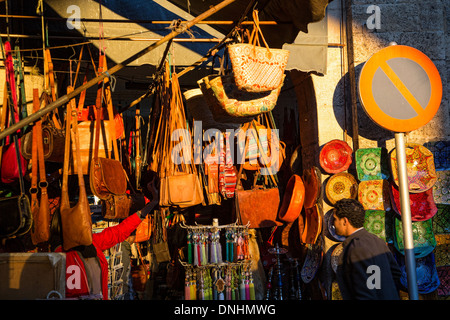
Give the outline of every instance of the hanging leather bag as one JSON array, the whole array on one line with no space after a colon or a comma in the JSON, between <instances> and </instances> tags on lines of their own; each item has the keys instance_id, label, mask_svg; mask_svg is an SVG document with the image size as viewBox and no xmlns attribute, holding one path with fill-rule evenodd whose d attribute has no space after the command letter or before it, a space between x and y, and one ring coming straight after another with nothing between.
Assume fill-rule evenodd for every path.
<instances>
[{"instance_id":1,"label":"hanging leather bag","mask_svg":"<svg viewBox=\"0 0 450 320\"><path fill-rule=\"evenodd\" d=\"M95 126L94 157L90 168L89 175L90 185L92 193L102 200L105 200L111 197L112 195L121 196L125 195L127 188L127 177L121 162L118 159L118 148L116 142L113 140L113 147L115 159L103 157L99 157L99 146L101 126L102 120L97 115L95 122ZM104 79L98 86L96 104L97 114L100 114L102 107L102 100L103 92L107 92L106 88L108 85ZM112 103L108 94L107 95L107 105L108 113L110 113L110 108L112 108ZM120 208L119 202L121 201L126 202L123 197L114 200L115 204ZM123 206L128 205L124 203Z\"/></svg>"},{"instance_id":2,"label":"hanging leather bag","mask_svg":"<svg viewBox=\"0 0 450 320\"><path fill-rule=\"evenodd\" d=\"M47 162L63 163L64 157L64 148L65 138L63 129L57 129L50 117L46 117L42 120L41 129L41 133L43 144L43 152L44 160L49 161ZM33 135L31 131L23 136L22 140L21 151L22 156L27 160L31 159L32 146L33 142ZM43 92L40 99L40 104L44 107L51 102L50 98L46 92Z\"/></svg>"},{"instance_id":3,"label":"hanging leather bag","mask_svg":"<svg viewBox=\"0 0 450 320\"><path fill-rule=\"evenodd\" d=\"M22 178L26 171L27 164L25 160L19 152L21 143L19 139L12 144L8 136L5 143L9 144L2 149L1 180L4 183L12 183ZM18 106L16 84L14 74L13 60L11 52L11 47L9 42L5 42L4 48L5 50L5 61L6 79L7 85L4 94L4 99L3 112L5 113L6 119L7 127L9 122L14 125L20 120L19 115L19 110ZM12 101L12 105L8 100L10 97ZM18 157L19 161L15 161L16 157ZM9 108L9 115L7 114Z\"/></svg>"},{"instance_id":4,"label":"hanging leather bag","mask_svg":"<svg viewBox=\"0 0 450 320\"><path fill-rule=\"evenodd\" d=\"M22 162L23 158L20 154L19 139L15 133L13 136L13 142L8 150L14 150L15 155L15 159L11 159L5 158L5 154L3 154L2 161L2 181L3 177L5 165L17 167L17 178L19 182L20 190L20 195L3 198L0 198L0 238L9 238L23 235L30 230L33 223L33 218L31 212L31 208L29 199L25 192L24 185L23 174L18 174L26 171L26 167L24 168ZM7 81L11 88L15 89L14 82L14 77L11 73L12 69L12 59L9 42L5 42L6 57L5 61ZM4 100L6 103L3 107L3 112L9 109L9 115L12 126L18 119L17 108L8 108L8 99ZM14 98L12 89L5 92L8 97L13 96L14 106L17 107L17 99ZM10 148L14 145L14 149Z\"/></svg>"},{"instance_id":5,"label":"hanging leather bag","mask_svg":"<svg viewBox=\"0 0 450 320\"><path fill-rule=\"evenodd\" d=\"M176 73L172 73L172 77L170 85L165 88L171 92L171 98L170 103L166 104L163 109L167 116L167 121L166 125L158 128L164 132L162 136L164 140L161 159L162 165L160 176L160 206L177 206L181 208L188 207L200 204L204 201L203 192L203 187L199 178L192 154L178 154L181 164L174 163L174 158L176 155L174 149L176 142L171 140L176 129L187 129L186 120L183 107L181 93ZM191 148L190 140L191 136L188 129L189 137L181 136L182 149ZM189 143L185 142L189 138ZM165 76L168 77L167 71Z\"/></svg>"},{"instance_id":6,"label":"hanging leather bag","mask_svg":"<svg viewBox=\"0 0 450 320\"><path fill-rule=\"evenodd\" d=\"M74 99L72 99L67 107L66 118L66 130L65 153L63 168L63 178L61 190L61 203L60 207L63 247L66 251L74 247L82 245L87 246L92 244L92 224L90 208L86 193L79 149L79 140L78 123L76 119L77 112ZM77 172L79 189L78 200L77 204L73 207L70 206L68 184L69 164L69 160L71 152L71 140L75 147L75 154L77 166ZM69 86L69 91L72 89Z\"/></svg>"},{"instance_id":7,"label":"hanging leather bag","mask_svg":"<svg viewBox=\"0 0 450 320\"><path fill-rule=\"evenodd\" d=\"M48 241L50 236L50 213L47 189L48 184L46 180L45 164L44 156L42 130L42 120L38 120L34 125L32 133L33 140L32 151L32 180L30 192L31 194L31 203L33 218L33 225L31 231L31 238L34 245ZM40 104L38 88L33 88L33 112L39 111ZM38 185L41 191L39 200L37 195L38 189ZM38 170L39 166L39 184L37 184Z\"/></svg>"},{"instance_id":8,"label":"hanging leather bag","mask_svg":"<svg viewBox=\"0 0 450 320\"><path fill-rule=\"evenodd\" d=\"M260 228L278 226L283 224L277 220L278 211L280 203L280 196L276 181L272 176L270 178L275 186L268 188L256 184L259 173L255 176L251 190L243 190L241 179L242 175L243 166L241 164L237 178L237 184L235 192L235 204L236 214L241 224L244 225L249 224L249 228ZM247 141L245 151L248 147L248 143Z\"/></svg>"}]
</instances>

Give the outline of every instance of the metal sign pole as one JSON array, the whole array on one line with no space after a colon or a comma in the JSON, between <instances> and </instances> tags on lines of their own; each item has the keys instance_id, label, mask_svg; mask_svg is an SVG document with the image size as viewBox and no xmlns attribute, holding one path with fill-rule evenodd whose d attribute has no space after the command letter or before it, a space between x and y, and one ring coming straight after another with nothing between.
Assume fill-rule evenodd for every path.
<instances>
[{"instance_id":1,"label":"metal sign pole","mask_svg":"<svg viewBox=\"0 0 450 320\"><path fill-rule=\"evenodd\" d=\"M414 252L412 225L409 192L409 186L407 174L406 159L406 154L404 138L404 133L395 133L395 137L397 160L398 167L399 187L400 195L403 238L405 257L405 262L407 274L408 290L410 300L418 300L418 289L416 277L416 262Z\"/></svg>"}]
</instances>

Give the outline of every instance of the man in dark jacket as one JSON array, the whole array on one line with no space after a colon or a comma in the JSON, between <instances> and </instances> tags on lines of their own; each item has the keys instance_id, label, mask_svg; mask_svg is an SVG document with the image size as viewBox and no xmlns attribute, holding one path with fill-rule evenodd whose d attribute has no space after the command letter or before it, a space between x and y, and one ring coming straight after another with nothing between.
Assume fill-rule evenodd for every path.
<instances>
[{"instance_id":1,"label":"man in dark jacket","mask_svg":"<svg viewBox=\"0 0 450 320\"><path fill-rule=\"evenodd\" d=\"M343 250L339 260L337 271L337 280L343 299L348 300L399 300L399 281L401 273L400 269L391 252L384 241L373 234L370 233L363 228L365 216L365 212L363 207L358 201L351 199L342 199L335 204L334 213L336 234L347 237L343 243Z\"/></svg>"}]
</instances>

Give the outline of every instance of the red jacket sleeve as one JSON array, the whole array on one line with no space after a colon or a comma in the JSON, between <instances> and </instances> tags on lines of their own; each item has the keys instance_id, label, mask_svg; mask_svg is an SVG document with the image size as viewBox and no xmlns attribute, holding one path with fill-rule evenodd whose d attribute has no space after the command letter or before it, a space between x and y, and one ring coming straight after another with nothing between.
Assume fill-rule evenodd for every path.
<instances>
[{"instance_id":1,"label":"red jacket sleeve","mask_svg":"<svg viewBox=\"0 0 450 320\"><path fill-rule=\"evenodd\" d=\"M93 234L93 243L99 250L103 251L108 249L119 243L120 243L127 239L132 232L136 229L141 222L140 217L136 213L123 220L120 224L111 227L105 228L102 232Z\"/></svg>"}]
</instances>

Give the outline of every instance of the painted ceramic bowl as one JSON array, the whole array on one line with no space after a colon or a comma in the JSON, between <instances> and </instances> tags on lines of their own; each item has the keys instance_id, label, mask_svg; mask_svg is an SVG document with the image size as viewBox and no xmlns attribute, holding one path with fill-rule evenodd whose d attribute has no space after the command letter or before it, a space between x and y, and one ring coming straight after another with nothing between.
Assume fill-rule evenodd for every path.
<instances>
[{"instance_id":1,"label":"painted ceramic bowl","mask_svg":"<svg viewBox=\"0 0 450 320\"><path fill-rule=\"evenodd\" d=\"M434 291L439 287L440 283L435 263L435 258L433 253L432 253L422 258L416 259L416 276L418 292L421 294L426 294L430 293ZM405 262L403 258L397 256L396 259L399 265L401 272L400 281L402 285L406 288L408 288L407 274Z\"/></svg>"},{"instance_id":2,"label":"painted ceramic bowl","mask_svg":"<svg viewBox=\"0 0 450 320\"><path fill-rule=\"evenodd\" d=\"M391 210L389 191L389 185L388 181L384 180L368 180L366 181L361 181L358 187L358 200L363 206L365 210Z\"/></svg>"},{"instance_id":3,"label":"painted ceramic bowl","mask_svg":"<svg viewBox=\"0 0 450 320\"><path fill-rule=\"evenodd\" d=\"M406 151L406 159L407 173L409 185L409 191L415 193L423 192L433 187L437 180L433 154L428 149L421 145L409 143L405 145ZM394 183L399 186L398 175L397 156L395 148L391 154L391 166Z\"/></svg>"},{"instance_id":4,"label":"painted ceramic bowl","mask_svg":"<svg viewBox=\"0 0 450 320\"><path fill-rule=\"evenodd\" d=\"M433 252L435 256L435 260L436 264L437 267L442 266L450 266L450 234L435 234L436 243L437 243L436 247Z\"/></svg>"},{"instance_id":5,"label":"painted ceramic bowl","mask_svg":"<svg viewBox=\"0 0 450 320\"><path fill-rule=\"evenodd\" d=\"M329 201L334 204L339 200L346 198L356 199L357 196L358 186L356 179L351 174L347 173L339 173L330 177L326 185L326 195Z\"/></svg>"},{"instance_id":6,"label":"painted ceramic bowl","mask_svg":"<svg viewBox=\"0 0 450 320\"><path fill-rule=\"evenodd\" d=\"M305 197L305 188L302 180L300 176L293 174L287 184L281 205L278 214L278 218L283 221L289 223L295 221L299 215L302 210Z\"/></svg>"},{"instance_id":7,"label":"painted ceramic bowl","mask_svg":"<svg viewBox=\"0 0 450 320\"><path fill-rule=\"evenodd\" d=\"M436 174L437 178L436 183L433 187L433 196L436 203L443 204L450 204L450 170L445 170L447 171L437 171Z\"/></svg>"},{"instance_id":8,"label":"painted ceramic bowl","mask_svg":"<svg viewBox=\"0 0 450 320\"><path fill-rule=\"evenodd\" d=\"M387 180L390 176L388 162L388 157L387 152L385 148L367 148L363 149L358 149L355 153L355 161L357 173L357 177L360 181L373 180L379 180L383 179Z\"/></svg>"},{"instance_id":9,"label":"painted ceramic bowl","mask_svg":"<svg viewBox=\"0 0 450 320\"><path fill-rule=\"evenodd\" d=\"M435 167L436 171L446 170L450 170L450 141L436 141L432 142L428 142L424 144L425 147L431 151L434 157L434 159Z\"/></svg>"},{"instance_id":10,"label":"painted ceramic bowl","mask_svg":"<svg viewBox=\"0 0 450 320\"><path fill-rule=\"evenodd\" d=\"M410 205L411 217L412 221L422 221L430 219L436 214L438 210L433 198L433 194L432 189L430 189L421 193L409 193ZM400 194L399 190L395 185L391 183L390 190L390 198L391 196L393 210L398 214L401 215L401 209Z\"/></svg>"},{"instance_id":11,"label":"painted ceramic bowl","mask_svg":"<svg viewBox=\"0 0 450 320\"><path fill-rule=\"evenodd\" d=\"M415 258L421 258L426 256L432 252L435 248L437 244L434 233L432 229L432 219L423 221L413 221L412 224L414 250ZM404 256L403 229L402 223L400 219L396 217L394 224L394 235L395 239L394 244L395 248Z\"/></svg>"},{"instance_id":12,"label":"painted ceramic bowl","mask_svg":"<svg viewBox=\"0 0 450 320\"><path fill-rule=\"evenodd\" d=\"M320 267L322 262L323 254L322 246L319 244L315 245L308 245L307 248L306 258L301 270L301 277L304 283L309 283L315 276Z\"/></svg>"},{"instance_id":13,"label":"painted ceramic bowl","mask_svg":"<svg viewBox=\"0 0 450 320\"><path fill-rule=\"evenodd\" d=\"M345 236L341 236L336 234L336 230L334 225L334 221L333 210L329 210L325 215L324 217L324 221L325 225L327 228L329 238L334 241L341 242L345 240L346 238Z\"/></svg>"},{"instance_id":14,"label":"painted ceramic bowl","mask_svg":"<svg viewBox=\"0 0 450 320\"><path fill-rule=\"evenodd\" d=\"M303 172L303 181L305 189L304 207L308 209L313 207L317 202L320 197L321 193L321 177L320 170L316 167L312 167L308 170L306 168Z\"/></svg>"},{"instance_id":15,"label":"painted ceramic bowl","mask_svg":"<svg viewBox=\"0 0 450 320\"><path fill-rule=\"evenodd\" d=\"M439 279L441 283L437 290L438 296L449 296L450 294L450 266L444 266L440 267L437 267L437 271Z\"/></svg>"},{"instance_id":16,"label":"painted ceramic bowl","mask_svg":"<svg viewBox=\"0 0 450 320\"><path fill-rule=\"evenodd\" d=\"M343 251L343 247L342 243L338 243L340 244L334 245L336 246L329 249L334 251L332 251L331 260L331 267L336 274L339 263L340 257Z\"/></svg>"},{"instance_id":17,"label":"painted ceramic bowl","mask_svg":"<svg viewBox=\"0 0 450 320\"><path fill-rule=\"evenodd\" d=\"M321 167L328 173L339 173L347 170L352 162L352 150L348 144L344 141L340 140L333 140L324 145L324 146L320 152L319 159Z\"/></svg>"},{"instance_id":18,"label":"painted ceramic bowl","mask_svg":"<svg viewBox=\"0 0 450 320\"><path fill-rule=\"evenodd\" d=\"M437 209L437 213L436 214L433 218L432 220L433 224L433 231L437 234L450 234L450 205L446 204L436 204Z\"/></svg>"},{"instance_id":19,"label":"painted ceramic bowl","mask_svg":"<svg viewBox=\"0 0 450 320\"><path fill-rule=\"evenodd\" d=\"M386 217L386 212L381 210L366 210L365 215L364 228L369 232L375 235L386 242L387 242L387 235L386 228L387 230Z\"/></svg>"},{"instance_id":20,"label":"painted ceramic bowl","mask_svg":"<svg viewBox=\"0 0 450 320\"><path fill-rule=\"evenodd\" d=\"M304 226L304 230L300 235L300 239L302 243L309 244L315 244L319 236L322 231L323 218L323 214L320 206L317 204L311 208L305 209Z\"/></svg>"}]
</instances>

